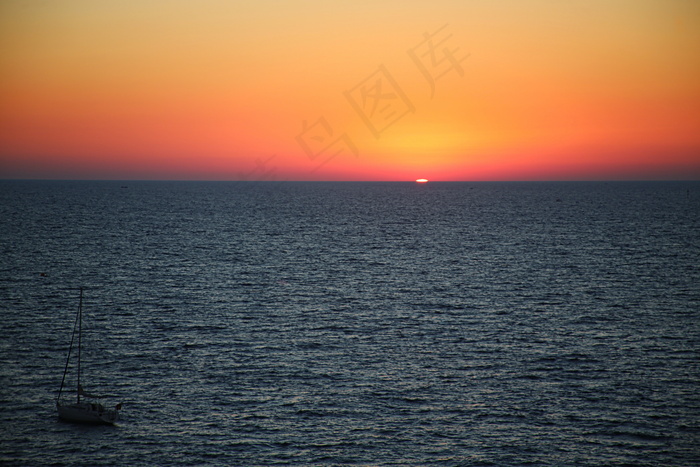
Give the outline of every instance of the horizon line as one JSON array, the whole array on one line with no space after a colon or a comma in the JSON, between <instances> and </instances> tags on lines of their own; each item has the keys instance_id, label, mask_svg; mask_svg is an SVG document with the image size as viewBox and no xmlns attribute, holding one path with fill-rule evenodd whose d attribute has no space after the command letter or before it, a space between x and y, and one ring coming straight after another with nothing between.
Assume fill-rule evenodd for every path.
<instances>
[{"instance_id":1,"label":"horizon line","mask_svg":"<svg viewBox=\"0 0 700 467\"><path fill-rule=\"evenodd\" d=\"M214 179L120 179L96 178L0 178L0 182L20 181L49 182L55 181L76 182L118 182L122 183L133 182L195 182L218 183L419 183L415 180L331 180L271 180L267 179L253 180L226 179L228 180ZM504 179L482 180L429 180L425 183L419 184L442 183L528 183L550 183L564 182L568 183L577 182L590 182L594 183L607 182L700 182L700 178L696 179L677 179L669 178L667 179Z\"/></svg>"}]
</instances>

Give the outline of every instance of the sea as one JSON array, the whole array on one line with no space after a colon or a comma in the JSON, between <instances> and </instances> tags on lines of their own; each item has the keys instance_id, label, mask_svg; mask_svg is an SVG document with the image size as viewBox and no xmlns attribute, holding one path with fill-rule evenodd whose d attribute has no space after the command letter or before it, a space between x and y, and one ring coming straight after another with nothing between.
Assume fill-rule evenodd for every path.
<instances>
[{"instance_id":1,"label":"sea","mask_svg":"<svg viewBox=\"0 0 700 467\"><path fill-rule=\"evenodd\" d=\"M0 465L17 466L365 465L372 466L700 466L700 182L310 182L20 181L0 181ZM75 398L76 357L67 357L82 287L83 295L81 382L86 392L103 394L106 407L122 404L120 421L114 426L85 426L58 421L55 405L64 370L68 370L63 397Z\"/></svg>"}]
</instances>

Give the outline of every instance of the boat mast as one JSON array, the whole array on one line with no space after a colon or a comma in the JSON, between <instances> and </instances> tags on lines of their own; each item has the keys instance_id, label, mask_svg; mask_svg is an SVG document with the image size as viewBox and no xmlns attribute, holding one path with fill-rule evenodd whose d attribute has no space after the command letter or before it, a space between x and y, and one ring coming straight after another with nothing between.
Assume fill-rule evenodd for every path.
<instances>
[{"instance_id":1,"label":"boat mast","mask_svg":"<svg viewBox=\"0 0 700 467\"><path fill-rule=\"evenodd\" d=\"M69 347L67 355L66 362L62 379L61 384L57 398L57 403L59 403L64 386L72 352L73 344L74 344L75 332L81 318L82 298L82 287L80 290L80 303L78 312L76 316L74 324Z\"/></svg>"},{"instance_id":2,"label":"boat mast","mask_svg":"<svg viewBox=\"0 0 700 467\"><path fill-rule=\"evenodd\" d=\"M80 396L81 388L80 384L81 368L81 350L82 328L82 310L83 290L81 286L80 291L80 295L78 315L78 353L77 376L77 403L80 404Z\"/></svg>"}]
</instances>

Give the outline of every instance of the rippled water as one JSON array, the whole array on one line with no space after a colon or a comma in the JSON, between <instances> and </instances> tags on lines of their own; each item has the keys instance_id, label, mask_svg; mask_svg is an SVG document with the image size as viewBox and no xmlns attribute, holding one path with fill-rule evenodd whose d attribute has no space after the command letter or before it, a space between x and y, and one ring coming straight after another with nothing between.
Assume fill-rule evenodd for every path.
<instances>
[{"instance_id":1,"label":"rippled water","mask_svg":"<svg viewBox=\"0 0 700 467\"><path fill-rule=\"evenodd\" d=\"M0 463L10 465L277 465L700 465L700 183L338 183L50 182L0 181ZM112 394L107 403L123 402L122 419L116 427L86 427L58 422L54 406L81 287L85 287L85 388Z\"/></svg>"}]
</instances>

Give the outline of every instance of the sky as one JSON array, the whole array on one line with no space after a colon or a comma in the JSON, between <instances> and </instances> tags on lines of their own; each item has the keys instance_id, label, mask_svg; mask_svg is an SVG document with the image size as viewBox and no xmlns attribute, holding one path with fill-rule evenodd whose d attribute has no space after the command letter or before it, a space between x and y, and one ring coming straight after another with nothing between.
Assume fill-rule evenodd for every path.
<instances>
[{"instance_id":1,"label":"sky","mask_svg":"<svg viewBox=\"0 0 700 467\"><path fill-rule=\"evenodd\" d=\"M359 180L401 181L422 178L445 181L518 180L700 180L700 2L691 0L357 0L351 2L323 0L114 0L1 0L0 5L0 179Z\"/></svg>"}]
</instances>

